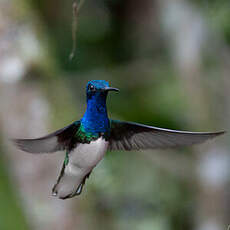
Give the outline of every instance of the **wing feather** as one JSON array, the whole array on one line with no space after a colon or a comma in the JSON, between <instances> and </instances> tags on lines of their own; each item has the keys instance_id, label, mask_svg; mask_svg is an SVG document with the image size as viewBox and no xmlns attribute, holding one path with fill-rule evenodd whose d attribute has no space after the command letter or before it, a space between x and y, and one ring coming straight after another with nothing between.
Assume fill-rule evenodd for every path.
<instances>
[{"instance_id":1,"label":"wing feather","mask_svg":"<svg viewBox=\"0 0 230 230\"><path fill-rule=\"evenodd\" d=\"M80 125L80 120L69 125L50 134L43 137L32 139L14 139L12 140L14 143L20 150L31 153L50 153L62 150L67 149L69 145L72 138L77 131Z\"/></svg>"},{"instance_id":2,"label":"wing feather","mask_svg":"<svg viewBox=\"0 0 230 230\"><path fill-rule=\"evenodd\" d=\"M194 132L182 131L166 129L150 126L140 124L131 122L126 122L111 120L111 131L109 141L109 150L136 150L145 149L166 148L182 146L187 146L201 143L207 140L226 133L224 131L216 132Z\"/></svg>"}]
</instances>

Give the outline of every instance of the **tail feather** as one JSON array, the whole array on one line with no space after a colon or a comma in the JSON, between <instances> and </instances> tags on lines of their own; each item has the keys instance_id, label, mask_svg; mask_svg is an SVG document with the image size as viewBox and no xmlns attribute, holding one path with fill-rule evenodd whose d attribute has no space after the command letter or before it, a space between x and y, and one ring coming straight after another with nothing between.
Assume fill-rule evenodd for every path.
<instances>
[{"instance_id":1,"label":"tail feather","mask_svg":"<svg viewBox=\"0 0 230 230\"><path fill-rule=\"evenodd\" d=\"M90 172L86 175L79 174L78 176L74 175L69 175L65 173L66 165L64 161L61 172L58 178L57 182L54 186L52 190L52 194L53 196L57 196L58 198L63 199L71 198L75 196L80 195L83 189L83 187L87 178L88 178L91 172Z\"/></svg>"}]
</instances>

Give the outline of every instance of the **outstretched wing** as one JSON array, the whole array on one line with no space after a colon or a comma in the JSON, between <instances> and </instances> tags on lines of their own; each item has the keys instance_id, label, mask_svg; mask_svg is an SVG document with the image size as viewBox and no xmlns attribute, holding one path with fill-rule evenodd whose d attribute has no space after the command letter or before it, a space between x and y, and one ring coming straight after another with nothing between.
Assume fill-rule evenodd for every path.
<instances>
[{"instance_id":1,"label":"outstretched wing","mask_svg":"<svg viewBox=\"0 0 230 230\"><path fill-rule=\"evenodd\" d=\"M224 131L218 132L192 132L172 130L155 127L130 122L126 122L111 120L111 131L109 141L109 150L137 150L144 149L167 148L181 146L186 146L201 143L209 139L213 138L217 136L225 133Z\"/></svg>"},{"instance_id":2,"label":"outstretched wing","mask_svg":"<svg viewBox=\"0 0 230 230\"><path fill-rule=\"evenodd\" d=\"M72 138L74 136L78 129L80 125L80 121L77 121L73 123L44 137L33 139L13 139L13 141L17 147L23 151L31 153L50 153L66 149L69 145Z\"/></svg>"}]
</instances>

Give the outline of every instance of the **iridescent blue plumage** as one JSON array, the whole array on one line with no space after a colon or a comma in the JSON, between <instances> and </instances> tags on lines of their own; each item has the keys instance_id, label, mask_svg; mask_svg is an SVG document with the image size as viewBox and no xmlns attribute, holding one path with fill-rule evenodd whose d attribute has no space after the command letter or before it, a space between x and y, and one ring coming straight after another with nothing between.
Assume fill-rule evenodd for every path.
<instances>
[{"instance_id":1,"label":"iridescent blue plumage","mask_svg":"<svg viewBox=\"0 0 230 230\"><path fill-rule=\"evenodd\" d=\"M108 92L106 89L110 89L109 87L109 83L105 81L101 80L93 80L88 83L86 87L87 103L87 108L85 113L82 119L81 118L81 123L85 131L93 134L104 133L105 133L109 132L110 124L107 113L106 102L106 100Z\"/></svg>"}]
</instances>

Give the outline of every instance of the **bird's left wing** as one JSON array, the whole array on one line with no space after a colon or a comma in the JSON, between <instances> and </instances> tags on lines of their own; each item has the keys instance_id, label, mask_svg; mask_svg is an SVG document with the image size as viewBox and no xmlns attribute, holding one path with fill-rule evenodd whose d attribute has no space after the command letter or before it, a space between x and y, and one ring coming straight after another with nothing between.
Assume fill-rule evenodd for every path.
<instances>
[{"instance_id":1,"label":"bird's left wing","mask_svg":"<svg viewBox=\"0 0 230 230\"><path fill-rule=\"evenodd\" d=\"M32 139L13 139L13 141L18 148L26 152L33 153L50 153L58 151L67 149L73 136L74 136L78 129L80 125L80 121L77 121L73 123L48 135L40 138Z\"/></svg>"},{"instance_id":2,"label":"bird's left wing","mask_svg":"<svg viewBox=\"0 0 230 230\"><path fill-rule=\"evenodd\" d=\"M224 131L218 132L193 132L181 131L166 129L150 126L140 124L131 122L126 122L111 120L111 131L109 141L109 150L137 150L144 149L167 148L181 146L186 146L201 143L209 139L213 138L222 134L224 134Z\"/></svg>"}]
</instances>

